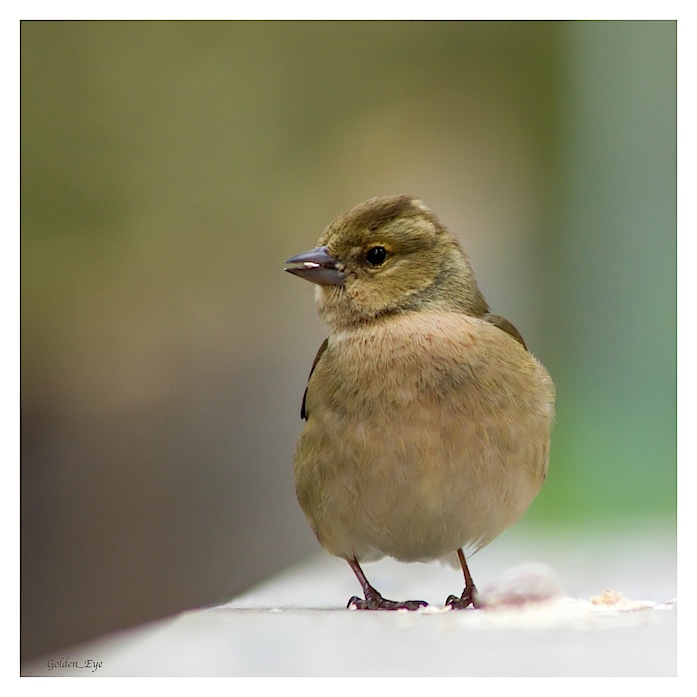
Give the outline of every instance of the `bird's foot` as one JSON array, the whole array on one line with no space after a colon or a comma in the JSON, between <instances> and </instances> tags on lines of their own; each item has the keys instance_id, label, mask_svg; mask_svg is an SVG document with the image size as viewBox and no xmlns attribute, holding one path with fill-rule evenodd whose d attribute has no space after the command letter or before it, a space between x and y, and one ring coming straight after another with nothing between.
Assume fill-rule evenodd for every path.
<instances>
[{"instance_id":1,"label":"bird's foot","mask_svg":"<svg viewBox=\"0 0 697 697\"><path fill-rule=\"evenodd\" d=\"M446 599L445 604L453 609L465 609L471 605L474 609L480 607L477 590L475 586L465 588L461 596L459 597L451 595Z\"/></svg>"},{"instance_id":2,"label":"bird's foot","mask_svg":"<svg viewBox=\"0 0 697 697\"><path fill-rule=\"evenodd\" d=\"M419 600L411 600L399 602L383 598L378 592L371 588L366 594L365 600L354 595L349 601L347 607L359 610L407 610L412 611L428 605L427 602Z\"/></svg>"}]
</instances>

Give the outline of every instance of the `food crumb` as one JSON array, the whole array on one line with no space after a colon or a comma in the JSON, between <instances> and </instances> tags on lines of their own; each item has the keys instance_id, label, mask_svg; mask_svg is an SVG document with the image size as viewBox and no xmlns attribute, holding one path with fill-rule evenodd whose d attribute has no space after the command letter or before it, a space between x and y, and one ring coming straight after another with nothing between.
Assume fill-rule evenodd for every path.
<instances>
[{"instance_id":1,"label":"food crumb","mask_svg":"<svg viewBox=\"0 0 697 697\"><path fill-rule=\"evenodd\" d=\"M604 592L591 598L591 603L594 605L614 605L624 601L624 595L620 592L610 589L606 589Z\"/></svg>"}]
</instances>

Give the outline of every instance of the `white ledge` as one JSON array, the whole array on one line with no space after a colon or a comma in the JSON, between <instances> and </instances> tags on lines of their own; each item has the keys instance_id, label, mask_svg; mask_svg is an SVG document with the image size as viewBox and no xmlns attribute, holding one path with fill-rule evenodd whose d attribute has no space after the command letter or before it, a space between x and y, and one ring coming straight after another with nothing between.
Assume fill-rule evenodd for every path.
<instances>
[{"instance_id":1,"label":"white ledge","mask_svg":"<svg viewBox=\"0 0 697 697\"><path fill-rule=\"evenodd\" d=\"M463 582L457 571L437 565L403 564L387 560L364 567L368 579L386 598L427 600L432 605L419 611L369 612L344 609L348 598L360 591L348 565L325 554L290 569L225 605L192 611L44 657L23 667L22 675L149 676L673 676L677 671L675 548L674 531L653 532L648 536L616 532L576 539L507 535L474 557L469 567L479 587L496 601L493 607L452 611L442 606L448 593L460 594ZM511 567L525 560L524 553L547 566L540 567L543 600L524 602L526 591L510 596ZM554 569L549 578L560 578L558 593L543 569Z\"/></svg>"}]
</instances>

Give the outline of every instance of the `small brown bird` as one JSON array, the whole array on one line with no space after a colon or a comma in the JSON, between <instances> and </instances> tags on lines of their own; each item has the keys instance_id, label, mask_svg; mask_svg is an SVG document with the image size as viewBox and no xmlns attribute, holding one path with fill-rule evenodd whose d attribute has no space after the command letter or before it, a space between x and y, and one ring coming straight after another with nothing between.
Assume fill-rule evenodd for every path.
<instances>
[{"instance_id":1,"label":"small brown bird","mask_svg":"<svg viewBox=\"0 0 697 697\"><path fill-rule=\"evenodd\" d=\"M485 546L520 517L541 488L547 474L555 392L549 373L528 351L522 337L510 322L490 313L462 247L423 203L406 195L373 198L344 213L326 228L315 249L288 259L286 270L316 284L317 310L330 330L313 363L300 414L307 422L298 443L294 462L297 498L324 549L348 562L362 586L364 598L352 597L348 606L360 609L412 610L427 605L423 600L395 601L385 599L369 583L359 563L389 556L401 561L459 560L466 581L463 593L445 600L454 609L477 604L476 589L463 552Z\"/></svg>"}]
</instances>

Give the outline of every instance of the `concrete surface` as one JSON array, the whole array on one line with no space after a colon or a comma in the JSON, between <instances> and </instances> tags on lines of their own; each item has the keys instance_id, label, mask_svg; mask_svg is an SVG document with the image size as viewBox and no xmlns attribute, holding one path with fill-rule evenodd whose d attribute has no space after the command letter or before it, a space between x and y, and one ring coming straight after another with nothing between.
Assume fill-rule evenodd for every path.
<instances>
[{"instance_id":1,"label":"concrete surface","mask_svg":"<svg viewBox=\"0 0 697 697\"><path fill-rule=\"evenodd\" d=\"M442 608L446 596L463 590L459 572L442 565L403 565L388 559L363 567L370 581L384 596L396 599L424 599L433 605L417 612L363 612L344 609L348 598L360 590L347 564L323 554L293 568L224 605L192 611L59 652L23 666L22 675L65 676L649 676L674 676L677 670L676 531L661 526L632 524L570 537L564 534L509 532L470 560L470 569L483 595L497 604L480 610L453 611ZM532 597L540 587L545 599L526 603L510 591L512 578L522 579L512 585Z\"/></svg>"}]
</instances>

